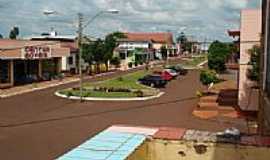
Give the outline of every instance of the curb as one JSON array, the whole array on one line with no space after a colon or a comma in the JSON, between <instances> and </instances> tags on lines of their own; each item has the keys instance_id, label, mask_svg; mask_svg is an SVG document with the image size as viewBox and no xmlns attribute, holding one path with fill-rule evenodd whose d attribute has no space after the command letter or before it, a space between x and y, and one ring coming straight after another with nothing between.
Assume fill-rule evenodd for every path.
<instances>
[{"instance_id":1,"label":"curb","mask_svg":"<svg viewBox=\"0 0 270 160\"><path fill-rule=\"evenodd\" d=\"M13 96L20 95L27 93L31 93L31 92L43 90L55 87L62 85L68 84L72 83L77 82L81 79L77 78L76 79L64 82L61 82L45 86L46 87L39 87L25 90L14 93L4 95L0 95L0 98L8 98ZM108 72L106 73L102 73L95 76L91 76L89 77L90 79L109 75L116 73L114 72Z\"/></svg>"},{"instance_id":2,"label":"curb","mask_svg":"<svg viewBox=\"0 0 270 160\"><path fill-rule=\"evenodd\" d=\"M154 99L159 98L165 94L165 92L161 92L157 95L148 97L142 97L126 98L104 98L88 97L83 97L82 100L87 101L143 101L150 100ZM67 99L72 100L80 100L80 97L75 96L71 96L69 97L65 95L58 93L60 92L55 92L55 96L59 96L58 97Z\"/></svg>"}]
</instances>

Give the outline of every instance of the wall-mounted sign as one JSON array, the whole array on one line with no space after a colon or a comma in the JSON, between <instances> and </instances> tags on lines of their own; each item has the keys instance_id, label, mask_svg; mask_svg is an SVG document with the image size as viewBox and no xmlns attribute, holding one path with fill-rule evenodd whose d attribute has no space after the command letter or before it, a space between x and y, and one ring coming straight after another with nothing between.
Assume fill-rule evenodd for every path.
<instances>
[{"instance_id":1,"label":"wall-mounted sign","mask_svg":"<svg viewBox=\"0 0 270 160\"><path fill-rule=\"evenodd\" d=\"M51 48L48 46L27 46L22 49L22 58L25 59L42 59L51 58L52 56L51 52Z\"/></svg>"}]
</instances>

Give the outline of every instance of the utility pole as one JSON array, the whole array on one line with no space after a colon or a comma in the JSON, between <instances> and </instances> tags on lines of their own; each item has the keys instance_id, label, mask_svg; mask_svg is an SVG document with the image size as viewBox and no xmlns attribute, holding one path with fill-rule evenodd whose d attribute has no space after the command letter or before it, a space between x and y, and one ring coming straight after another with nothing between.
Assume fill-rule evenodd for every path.
<instances>
[{"instance_id":1,"label":"utility pole","mask_svg":"<svg viewBox=\"0 0 270 160\"><path fill-rule=\"evenodd\" d=\"M80 13L78 13L78 28L77 35L78 33L78 38L77 43L78 41L79 55L79 68L80 84L79 82L80 88L80 101L82 102L83 87L82 85L83 81L82 68L82 40L83 28L82 24L83 20L83 15Z\"/></svg>"}]
</instances>

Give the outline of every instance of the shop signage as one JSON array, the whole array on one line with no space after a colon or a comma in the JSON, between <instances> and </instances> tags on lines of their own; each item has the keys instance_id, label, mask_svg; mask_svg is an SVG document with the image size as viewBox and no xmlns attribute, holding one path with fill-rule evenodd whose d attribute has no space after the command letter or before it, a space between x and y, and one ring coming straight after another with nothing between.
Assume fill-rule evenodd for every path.
<instances>
[{"instance_id":1,"label":"shop signage","mask_svg":"<svg viewBox=\"0 0 270 160\"><path fill-rule=\"evenodd\" d=\"M27 46L22 49L22 58L25 59L42 59L51 58L52 56L51 52L51 48L48 46Z\"/></svg>"}]
</instances>

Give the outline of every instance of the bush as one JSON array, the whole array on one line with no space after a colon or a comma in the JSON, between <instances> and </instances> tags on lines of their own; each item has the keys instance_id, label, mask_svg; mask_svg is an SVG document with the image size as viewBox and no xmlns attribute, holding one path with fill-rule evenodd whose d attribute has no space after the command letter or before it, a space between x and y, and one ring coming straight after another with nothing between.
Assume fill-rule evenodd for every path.
<instances>
[{"instance_id":1,"label":"bush","mask_svg":"<svg viewBox=\"0 0 270 160\"><path fill-rule=\"evenodd\" d=\"M98 88L94 88L94 91L101 92L122 92L129 93L132 91L130 89L122 88L115 88L111 87L111 88L104 87L100 87Z\"/></svg>"},{"instance_id":2,"label":"bush","mask_svg":"<svg viewBox=\"0 0 270 160\"><path fill-rule=\"evenodd\" d=\"M129 62L128 65L129 68L132 68L133 67L133 63L131 62Z\"/></svg>"},{"instance_id":3,"label":"bush","mask_svg":"<svg viewBox=\"0 0 270 160\"><path fill-rule=\"evenodd\" d=\"M212 83L216 83L220 81L219 80L217 76L217 73L215 71L211 70L202 70L200 74L200 80L203 85L208 85Z\"/></svg>"},{"instance_id":4,"label":"bush","mask_svg":"<svg viewBox=\"0 0 270 160\"><path fill-rule=\"evenodd\" d=\"M137 96L135 97L143 97L144 95L143 91L139 90L138 90L133 93Z\"/></svg>"},{"instance_id":5,"label":"bush","mask_svg":"<svg viewBox=\"0 0 270 160\"><path fill-rule=\"evenodd\" d=\"M74 96L74 95L72 91L68 91L66 94L67 98L68 97Z\"/></svg>"},{"instance_id":6,"label":"bush","mask_svg":"<svg viewBox=\"0 0 270 160\"><path fill-rule=\"evenodd\" d=\"M251 81L257 81L258 83L260 76L259 78L260 74L259 76L260 68L260 60L261 50L260 46L255 46L257 45L253 46L253 48L249 50L250 58L249 65L251 65L251 67L252 68L248 69L247 76Z\"/></svg>"},{"instance_id":7,"label":"bush","mask_svg":"<svg viewBox=\"0 0 270 160\"><path fill-rule=\"evenodd\" d=\"M116 79L119 81L124 81L124 78L121 76Z\"/></svg>"},{"instance_id":8,"label":"bush","mask_svg":"<svg viewBox=\"0 0 270 160\"><path fill-rule=\"evenodd\" d=\"M119 57L113 57L110 62L111 64L117 66L117 67L120 66L120 62L121 64L120 59Z\"/></svg>"},{"instance_id":9,"label":"bush","mask_svg":"<svg viewBox=\"0 0 270 160\"><path fill-rule=\"evenodd\" d=\"M226 65L225 67L226 60L230 53L230 49L228 44L217 41L216 41L212 43L209 48L208 61L209 70L210 69L215 70L217 72L222 72L226 70Z\"/></svg>"}]
</instances>

